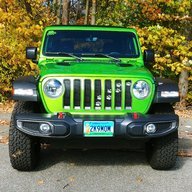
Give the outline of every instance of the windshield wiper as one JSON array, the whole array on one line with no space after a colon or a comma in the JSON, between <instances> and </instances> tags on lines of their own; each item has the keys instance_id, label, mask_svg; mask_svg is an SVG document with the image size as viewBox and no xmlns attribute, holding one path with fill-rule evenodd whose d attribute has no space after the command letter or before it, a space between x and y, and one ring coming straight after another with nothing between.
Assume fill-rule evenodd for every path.
<instances>
[{"instance_id":1,"label":"windshield wiper","mask_svg":"<svg viewBox=\"0 0 192 192\"><path fill-rule=\"evenodd\" d=\"M84 53L80 55L85 56L101 56L112 59L113 61L117 62L121 62L121 59L111 56L107 54L99 53Z\"/></svg>"},{"instance_id":2,"label":"windshield wiper","mask_svg":"<svg viewBox=\"0 0 192 192\"><path fill-rule=\"evenodd\" d=\"M72 57L78 61L83 61L83 59L82 58L70 53L64 52L46 52L46 54L51 55L55 55L68 56Z\"/></svg>"}]
</instances>

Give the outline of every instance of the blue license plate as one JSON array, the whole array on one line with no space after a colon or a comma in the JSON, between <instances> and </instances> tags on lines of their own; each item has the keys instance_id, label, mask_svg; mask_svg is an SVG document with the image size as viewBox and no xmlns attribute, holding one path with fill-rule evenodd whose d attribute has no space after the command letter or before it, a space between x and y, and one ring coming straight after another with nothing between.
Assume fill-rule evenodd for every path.
<instances>
[{"instance_id":1,"label":"blue license plate","mask_svg":"<svg viewBox=\"0 0 192 192\"><path fill-rule=\"evenodd\" d=\"M84 121L83 130L84 132L84 136L87 137L113 137L114 133L114 122L112 121Z\"/></svg>"}]
</instances>

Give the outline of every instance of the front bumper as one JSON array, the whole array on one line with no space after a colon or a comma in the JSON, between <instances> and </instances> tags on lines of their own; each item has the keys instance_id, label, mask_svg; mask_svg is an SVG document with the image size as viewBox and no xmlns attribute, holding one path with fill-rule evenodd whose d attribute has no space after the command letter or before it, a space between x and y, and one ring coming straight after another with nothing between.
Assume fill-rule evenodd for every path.
<instances>
[{"instance_id":1,"label":"front bumper","mask_svg":"<svg viewBox=\"0 0 192 192\"><path fill-rule=\"evenodd\" d=\"M58 118L58 115L42 114L20 114L15 116L16 124L17 129L29 135L34 136L48 138L78 138L76 137L82 138L84 137L83 128L83 121L114 121L114 137L116 138L120 137L129 138L147 138L160 137L168 134L175 131L178 128L179 120L178 116L174 114L155 114L151 115L133 114L128 114L124 116L73 116L70 114L64 114L62 118ZM151 134L147 134L145 130L146 125L150 123L154 123L157 129L156 132ZM39 127L43 123L49 124L51 127L51 132L47 134L44 133L43 134Z\"/></svg>"}]
</instances>

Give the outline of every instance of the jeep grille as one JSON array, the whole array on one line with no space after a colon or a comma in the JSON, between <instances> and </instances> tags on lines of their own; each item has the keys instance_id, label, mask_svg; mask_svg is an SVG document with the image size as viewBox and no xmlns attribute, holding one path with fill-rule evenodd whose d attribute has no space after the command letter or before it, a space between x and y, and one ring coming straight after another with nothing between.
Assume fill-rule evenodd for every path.
<instances>
[{"instance_id":1,"label":"jeep grille","mask_svg":"<svg viewBox=\"0 0 192 192\"><path fill-rule=\"evenodd\" d=\"M130 89L131 85L131 81L130 80L114 79L101 79L103 80L97 79L64 79L64 86L65 90L63 98L63 104L64 109L87 110L122 110L126 109L130 111L132 102Z\"/></svg>"}]
</instances>

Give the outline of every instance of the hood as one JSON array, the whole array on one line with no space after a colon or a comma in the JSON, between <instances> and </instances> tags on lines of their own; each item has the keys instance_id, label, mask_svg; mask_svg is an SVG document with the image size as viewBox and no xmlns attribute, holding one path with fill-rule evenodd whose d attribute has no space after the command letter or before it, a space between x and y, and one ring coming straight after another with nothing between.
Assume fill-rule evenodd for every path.
<instances>
[{"instance_id":1,"label":"hood","mask_svg":"<svg viewBox=\"0 0 192 192\"><path fill-rule=\"evenodd\" d=\"M130 64L131 65L124 64L120 65L114 62L98 62L92 61L94 62L80 62L60 63L49 63L42 65L40 65L40 75L41 77L48 76L84 76L82 77L91 76L91 77L95 76L104 77L102 76L109 77L127 77L148 78L152 79L152 76L149 70L148 70L144 67L139 66Z\"/></svg>"}]
</instances>

